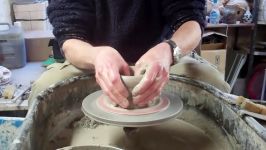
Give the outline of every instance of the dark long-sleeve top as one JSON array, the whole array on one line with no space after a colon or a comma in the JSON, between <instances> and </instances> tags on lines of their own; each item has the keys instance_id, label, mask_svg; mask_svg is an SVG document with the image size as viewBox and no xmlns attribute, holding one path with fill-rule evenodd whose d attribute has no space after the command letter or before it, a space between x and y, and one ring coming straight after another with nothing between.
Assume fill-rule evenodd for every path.
<instances>
[{"instance_id":1,"label":"dark long-sleeve top","mask_svg":"<svg viewBox=\"0 0 266 150\"><path fill-rule=\"evenodd\" d=\"M60 46L68 39L79 39L95 46L110 46L116 49L127 62L135 62L148 50L164 39L168 38L185 22L193 20L198 22L203 30L205 17L204 12L205 0L50 0L50 3L47 9L48 17L54 28L53 32Z\"/></svg>"}]
</instances>

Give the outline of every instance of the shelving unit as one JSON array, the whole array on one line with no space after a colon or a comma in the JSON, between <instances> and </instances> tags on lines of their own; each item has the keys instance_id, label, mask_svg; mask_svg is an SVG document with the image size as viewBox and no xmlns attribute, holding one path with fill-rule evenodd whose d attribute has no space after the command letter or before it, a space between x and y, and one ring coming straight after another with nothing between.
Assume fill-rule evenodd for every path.
<instances>
[{"instance_id":1,"label":"shelving unit","mask_svg":"<svg viewBox=\"0 0 266 150\"><path fill-rule=\"evenodd\" d=\"M252 42L250 49L248 63L247 70L247 84L248 82L248 81L251 77L253 72L254 72L255 65L257 58L265 58L266 54L266 49L261 49L261 50L256 48L256 44L258 44L258 42L266 42L266 36L265 38L266 32L266 22L264 21L258 21L259 16L258 18L260 7L260 0L253 0L254 3L253 14L254 30L251 39L251 44ZM263 84L262 87L262 88L261 99L264 98L265 91L266 77L266 71L265 71ZM247 94L246 96L248 96Z\"/></svg>"},{"instance_id":2,"label":"shelving unit","mask_svg":"<svg viewBox=\"0 0 266 150\"><path fill-rule=\"evenodd\" d=\"M265 38L266 32L266 25L264 24L257 24L256 32L257 32L255 37L254 39L254 43L255 47L253 53L254 57L257 56L266 56L266 36ZM260 45L264 47L257 48L256 45Z\"/></svg>"},{"instance_id":3,"label":"shelving unit","mask_svg":"<svg viewBox=\"0 0 266 150\"><path fill-rule=\"evenodd\" d=\"M256 25L253 23L241 23L239 24L207 24L206 29L215 28L232 27L252 27Z\"/></svg>"},{"instance_id":4,"label":"shelving unit","mask_svg":"<svg viewBox=\"0 0 266 150\"><path fill-rule=\"evenodd\" d=\"M218 24L216 25L208 24L205 29L207 31L214 31L222 33L226 35L227 35L227 44L226 51L227 49L226 60L225 81L230 84L231 87L233 87L239 74L241 69L245 63L247 59L247 56L250 50L250 47L252 47L252 43L250 42L250 38L253 34L253 32L255 25L256 24L252 23L246 24L242 23L240 24Z\"/></svg>"},{"instance_id":5,"label":"shelving unit","mask_svg":"<svg viewBox=\"0 0 266 150\"><path fill-rule=\"evenodd\" d=\"M259 0L253 0L253 16L254 28L253 33L251 39L251 43L252 43L250 47L249 55L248 64L247 78L249 79L251 75L253 70L254 56L255 49L256 39L257 34L258 18L259 4Z\"/></svg>"},{"instance_id":6,"label":"shelving unit","mask_svg":"<svg viewBox=\"0 0 266 150\"><path fill-rule=\"evenodd\" d=\"M266 51L256 51L256 49L253 53L254 56L266 56Z\"/></svg>"},{"instance_id":7,"label":"shelving unit","mask_svg":"<svg viewBox=\"0 0 266 150\"><path fill-rule=\"evenodd\" d=\"M257 26L258 26L257 22L259 6L259 0L253 0L253 6L252 10L253 16L253 22L255 23L250 23L228 24L207 24L205 30L212 30L220 32L226 34L228 38L227 41L227 49L226 47L227 52L226 65L225 80L233 87L236 81L236 80L239 76L240 71L246 62L247 60L248 64L246 69L247 71L246 76L247 80L249 78L251 73L252 73L252 68L254 61L254 56L260 55L261 56L266 56L266 52L256 51L255 48L257 32Z\"/></svg>"}]
</instances>

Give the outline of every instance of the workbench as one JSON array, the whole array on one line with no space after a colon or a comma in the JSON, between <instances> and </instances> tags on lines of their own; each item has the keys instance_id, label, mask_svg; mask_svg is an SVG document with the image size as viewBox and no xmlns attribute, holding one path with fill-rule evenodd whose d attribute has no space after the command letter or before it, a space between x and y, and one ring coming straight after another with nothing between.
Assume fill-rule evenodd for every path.
<instances>
[{"instance_id":1,"label":"workbench","mask_svg":"<svg viewBox=\"0 0 266 150\"><path fill-rule=\"evenodd\" d=\"M24 67L16 69L11 69L12 74L10 83L17 85L19 85L30 88L33 81L35 81L41 74L45 69L42 65L41 62L28 62ZM6 101L2 99L1 98L0 105L0 111L9 111L24 110L28 110L28 100L20 100L22 99L18 97L17 99L13 101L7 100Z\"/></svg>"}]
</instances>

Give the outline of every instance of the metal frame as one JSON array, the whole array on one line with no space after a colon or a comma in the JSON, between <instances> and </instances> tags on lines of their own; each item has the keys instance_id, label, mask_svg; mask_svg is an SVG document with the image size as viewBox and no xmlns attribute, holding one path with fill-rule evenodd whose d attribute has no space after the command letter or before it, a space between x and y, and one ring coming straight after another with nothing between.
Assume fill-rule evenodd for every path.
<instances>
[{"instance_id":1,"label":"metal frame","mask_svg":"<svg viewBox=\"0 0 266 150\"><path fill-rule=\"evenodd\" d=\"M266 94L265 96L266 89L265 85L266 87L266 68L264 72L264 77L262 89L261 94L261 101L265 101L266 99Z\"/></svg>"},{"instance_id":2,"label":"metal frame","mask_svg":"<svg viewBox=\"0 0 266 150\"><path fill-rule=\"evenodd\" d=\"M253 0L253 23L254 21L253 33L251 39L251 43L250 48L248 67L247 78L249 79L252 73L253 69L254 58L255 44L257 33L257 26L258 16L259 4L259 0Z\"/></svg>"}]
</instances>

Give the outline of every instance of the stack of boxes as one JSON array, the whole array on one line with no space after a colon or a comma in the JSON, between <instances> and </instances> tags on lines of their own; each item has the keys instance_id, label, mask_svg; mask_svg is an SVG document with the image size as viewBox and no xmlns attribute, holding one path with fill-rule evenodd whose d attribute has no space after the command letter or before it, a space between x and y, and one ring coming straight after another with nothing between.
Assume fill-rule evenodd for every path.
<instances>
[{"instance_id":1,"label":"stack of boxes","mask_svg":"<svg viewBox=\"0 0 266 150\"><path fill-rule=\"evenodd\" d=\"M52 49L49 46L49 42L52 37L53 39L52 31L52 27L50 23L49 22L46 10L48 5L48 1L46 0L41 0L43 1L30 2L24 3L26 2L17 2L13 3L13 9L14 13L15 21L21 23L21 26L24 31L25 42L27 51L27 60L30 61L43 61L47 59L51 54Z\"/></svg>"},{"instance_id":2,"label":"stack of boxes","mask_svg":"<svg viewBox=\"0 0 266 150\"><path fill-rule=\"evenodd\" d=\"M51 26L48 20L47 16L46 9L48 5L48 1L45 1L43 2L19 4L21 3L15 3L13 4L13 8L14 12L15 20L21 22L23 30L26 31L36 31L51 30Z\"/></svg>"},{"instance_id":3,"label":"stack of boxes","mask_svg":"<svg viewBox=\"0 0 266 150\"><path fill-rule=\"evenodd\" d=\"M227 40L227 35L218 32L214 32L205 32L203 36L201 48L201 56L208 61L216 66L218 71L220 71L223 75L223 76L225 75L226 63L226 58Z\"/></svg>"}]
</instances>

